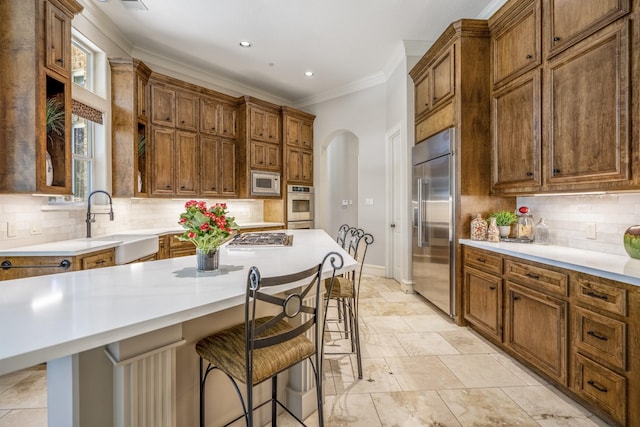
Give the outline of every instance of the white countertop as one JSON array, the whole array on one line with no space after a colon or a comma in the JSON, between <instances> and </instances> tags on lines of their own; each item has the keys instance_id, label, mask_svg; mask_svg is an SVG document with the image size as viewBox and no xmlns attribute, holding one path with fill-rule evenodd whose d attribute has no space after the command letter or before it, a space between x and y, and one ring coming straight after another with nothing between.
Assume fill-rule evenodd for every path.
<instances>
[{"instance_id":1,"label":"white countertop","mask_svg":"<svg viewBox=\"0 0 640 427\"><path fill-rule=\"evenodd\" d=\"M629 257L599 252L554 245L545 245L505 242L493 243L485 241L478 241L467 239L460 239L459 242L464 245L471 246L496 252L556 266L634 285L640 286L640 261Z\"/></svg>"},{"instance_id":2,"label":"white countertop","mask_svg":"<svg viewBox=\"0 0 640 427\"><path fill-rule=\"evenodd\" d=\"M335 250L344 255L345 263L343 270L353 270L357 263L342 250L328 234L321 230L287 230L295 236L291 247L270 247L228 250L223 245L220 256L221 269L217 272L197 272L195 256L184 257L97 269L5 281L0 282L0 375L50 360L101 346L189 320L243 303L248 269L255 265L265 277L289 273L305 269L321 261L328 252ZM330 267L325 265L325 271L330 271Z\"/></svg>"},{"instance_id":3,"label":"white countertop","mask_svg":"<svg viewBox=\"0 0 640 427\"><path fill-rule=\"evenodd\" d=\"M73 239L19 247L0 250L0 257L21 256L76 256L100 250L112 248L117 246L122 242L100 240L101 236L94 236L91 238L85 238ZM184 229L177 225L174 227L128 230L113 234L120 235L153 235L160 236L168 234L182 233ZM284 223L268 222L246 222L238 225L240 230L249 228L270 227L284 227Z\"/></svg>"}]
</instances>

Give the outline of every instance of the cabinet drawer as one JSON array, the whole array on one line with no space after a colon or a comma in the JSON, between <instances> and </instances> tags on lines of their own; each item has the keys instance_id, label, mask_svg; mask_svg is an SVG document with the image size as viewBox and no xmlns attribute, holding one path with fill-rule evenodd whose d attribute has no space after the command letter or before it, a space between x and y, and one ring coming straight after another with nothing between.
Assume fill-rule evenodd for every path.
<instances>
[{"instance_id":1,"label":"cabinet drawer","mask_svg":"<svg viewBox=\"0 0 640 427\"><path fill-rule=\"evenodd\" d=\"M106 267L115 265L115 250L113 249L97 252L81 258L81 269L84 270Z\"/></svg>"},{"instance_id":2,"label":"cabinet drawer","mask_svg":"<svg viewBox=\"0 0 640 427\"><path fill-rule=\"evenodd\" d=\"M565 274L523 263L507 260L505 262L505 277L511 280L517 281L521 283L559 295L568 296L568 276Z\"/></svg>"},{"instance_id":3,"label":"cabinet drawer","mask_svg":"<svg viewBox=\"0 0 640 427\"><path fill-rule=\"evenodd\" d=\"M574 346L580 350L621 369L626 369L626 324L622 322L606 317L580 307L575 307L573 312L574 316Z\"/></svg>"},{"instance_id":4,"label":"cabinet drawer","mask_svg":"<svg viewBox=\"0 0 640 427\"><path fill-rule=\"evenodd\" d=\"M465 265L469 265L484 271L500 275L502 272L502 260L501 256L484 251L475 249L470 247L465 247L464 256L464 261Z\"/></svg>"},{"instance_id":5,"label":"cabinet drawer","mask_svg":"<svg viewBox=\"0 0 640 427\"><path fill-rule=\"evenodd\" d=\"M602 279L584 275L577 275L572 278L573 290L577 302L612 313L626 316L627 312L627 294L626 290L605 284Z\"/></svg>"},{"instance_id":6,"label":"cabinet drawer","mask_svg":"<svg viewBox=\"0 0 640 427\"><path fill-rule=\"evenodd\" d=\"M622 425L626 425L626 404L627 400L626 391L626 378L579 354L576 354L575 362L574 391L582 397L594 403L609 414Z\"/></svg>"}]
</instances>

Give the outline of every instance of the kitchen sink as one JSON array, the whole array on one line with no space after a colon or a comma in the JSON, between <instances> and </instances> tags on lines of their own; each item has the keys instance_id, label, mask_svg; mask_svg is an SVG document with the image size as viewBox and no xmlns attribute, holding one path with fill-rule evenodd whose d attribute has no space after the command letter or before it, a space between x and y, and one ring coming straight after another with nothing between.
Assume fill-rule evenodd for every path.
<instances>
[{"instance_id":1,"label":"kitchen sink","mask_svg":"<svg viewBox=\"0 0 640 427\"><path fill-rule=\"evenodd\" d=\"M126 264L136 260L140 258L145 257L158 252L159 247L157 235L141 234L114 234L112 235L98 236L90 239L95 241L114 242L120 242L115 248L115 261L117 265Z\"/></svg>"}]
</instances>

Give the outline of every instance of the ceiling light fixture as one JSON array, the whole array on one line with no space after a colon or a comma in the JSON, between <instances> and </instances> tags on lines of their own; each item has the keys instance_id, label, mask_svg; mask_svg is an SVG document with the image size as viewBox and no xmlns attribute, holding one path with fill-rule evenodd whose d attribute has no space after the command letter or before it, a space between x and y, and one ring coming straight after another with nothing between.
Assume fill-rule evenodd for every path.
<instances>
[{"instance_id":1,"label":"ceiling light fixture","mask_svg":"<svg viewBox=\"0 0 640 427\"><path fill-rule=\"evenodd\" d=\"M249 41L241 41L240 40L239 45L244 48L248 48L252 46L252 43Z\"/></svg>"},{"instance_id":2,"label":"ceiling light fixture","mask_svg":"<svg viewBox=\"0 0 640 427\"><path fill-rule=\"evenodd\" d=\"M304 76L311 77L314 75L314 72L311 71L306 71L304 74L306 75Z\"/></svg>"}]
</instances>

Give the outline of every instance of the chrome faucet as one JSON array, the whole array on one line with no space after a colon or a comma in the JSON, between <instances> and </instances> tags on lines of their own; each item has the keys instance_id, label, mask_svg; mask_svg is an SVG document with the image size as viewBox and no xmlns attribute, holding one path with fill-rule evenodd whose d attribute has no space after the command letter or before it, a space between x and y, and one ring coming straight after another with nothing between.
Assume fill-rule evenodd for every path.
<instances>
[{"instance_id":1,"label":"chrome faucet","mask_svg":"<svg viewBox=\"0 0 640 427\"><path fill-rule=\"evenodd\" d=\"M95 217L96 213L91 213L91 199L94 194L98 193L102 193L106 195L109 200L110 210L109 215L112 222L114 219L114 214L112 204L112 199L111 195L107 192L102 190L97 190L92 192L91 192L87 199L88 203L86 218L86 237L88 238L92 237L91 234L91 223L95 221Z\"/></svg>"}]
</instances>

